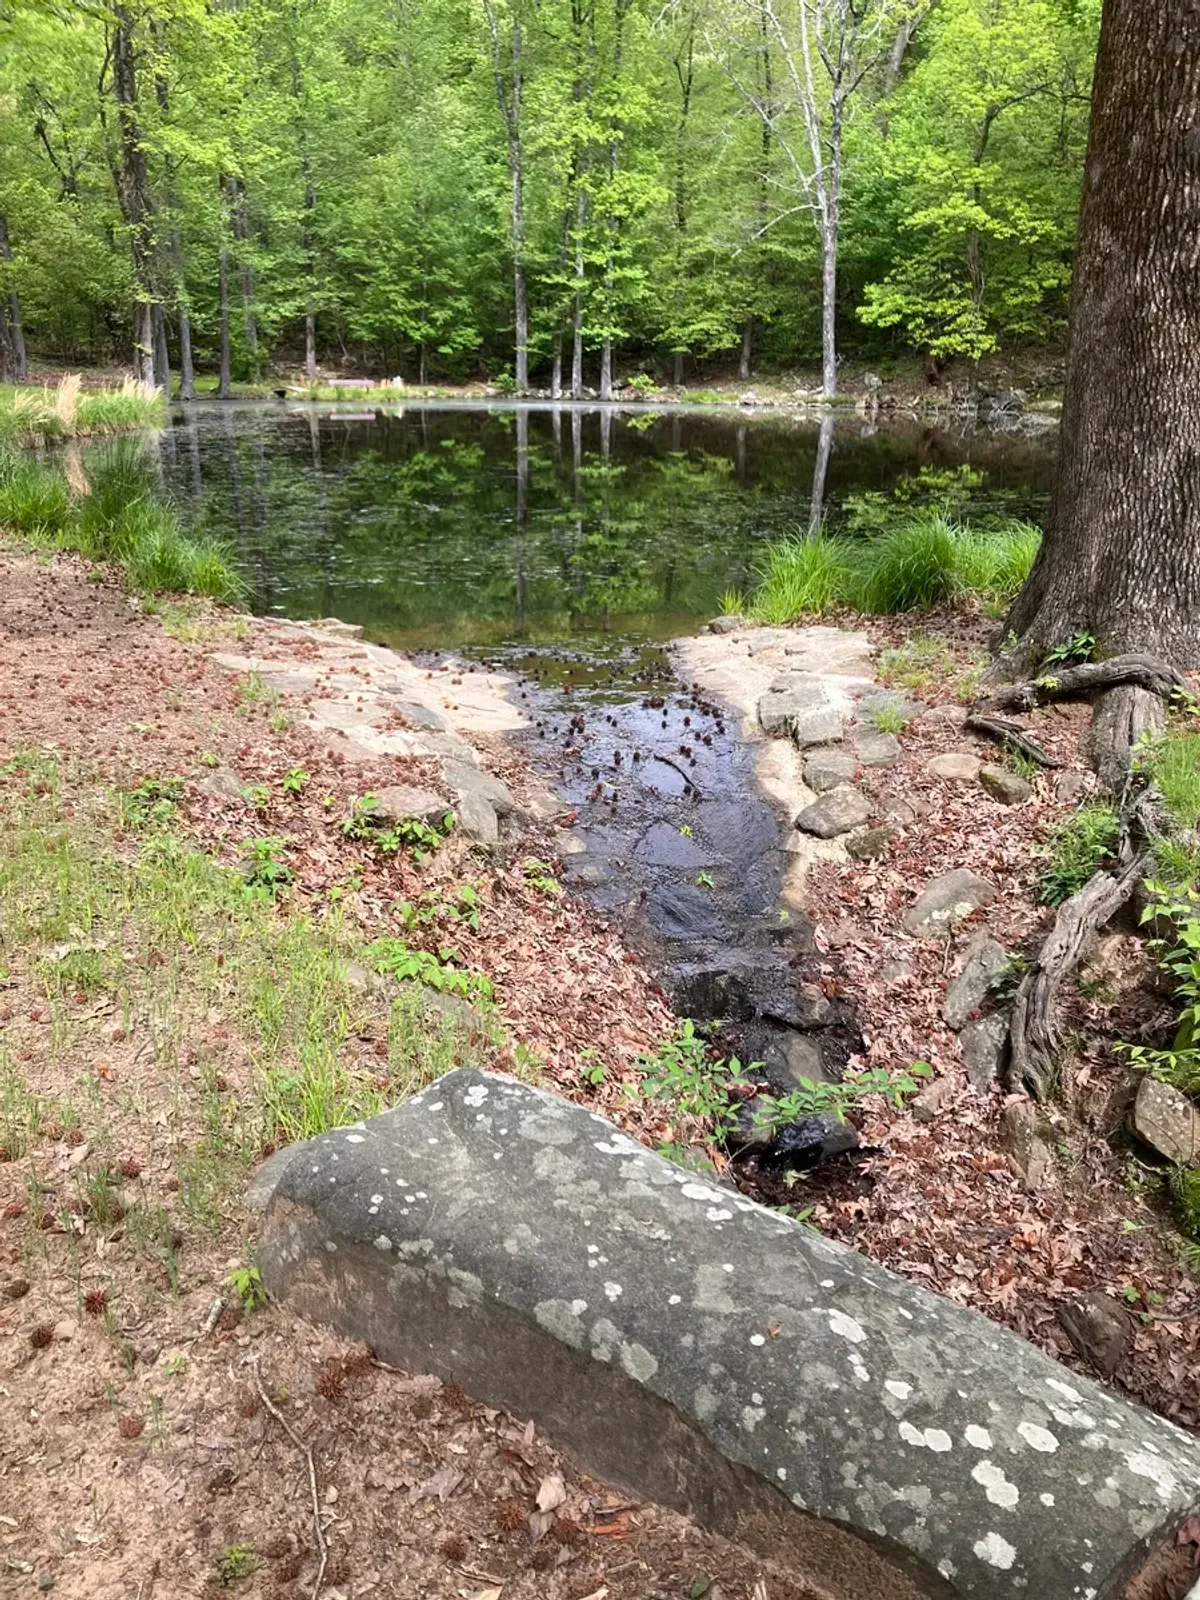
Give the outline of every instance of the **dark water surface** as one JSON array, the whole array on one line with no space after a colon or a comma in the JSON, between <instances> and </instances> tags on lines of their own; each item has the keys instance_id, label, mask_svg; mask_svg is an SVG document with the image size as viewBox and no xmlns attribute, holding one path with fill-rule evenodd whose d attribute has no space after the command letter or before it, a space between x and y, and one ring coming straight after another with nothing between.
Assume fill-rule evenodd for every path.
<instances>
[{"instance_id":1,"label":"dark water surface","mask_svg":"<svg viewBox=\"0 0 1200 1600\"><path fill-rule=\"evenodd\" d=\"M610 408L421 405L350 414L319 407L260 404L179 406L160 445L165 478L191 529L220 536L232 546L251 583L253 609L301 618L329 614L366 625L372 638L408 649L490 647L501 645L661 640L688 630L713 613L724 590L750 587L764 541L807 527L820 430L818 422L721 412L620 413ZM835 526L848 494L887 490L921 470L969 465L986 476L977 494L1017 514L1040 518L1048 498L1056 433L1039 437L919 424L872 425L852 416L836 424L826 486L826 514Z\"/></svg>"}]
</instances>

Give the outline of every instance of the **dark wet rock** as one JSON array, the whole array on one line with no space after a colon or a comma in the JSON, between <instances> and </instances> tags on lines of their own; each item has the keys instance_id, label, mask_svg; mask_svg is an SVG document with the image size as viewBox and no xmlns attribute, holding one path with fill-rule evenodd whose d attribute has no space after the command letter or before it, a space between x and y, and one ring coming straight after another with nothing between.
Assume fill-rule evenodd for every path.
<instances>
[{"instance_id":1,"label":"dark wet rock","mask_svg":"<svg viewBox=\"0 0 1200 1600\"><path fill-rule=\"evenodd\" d=\"M838 749L816 749L806 759L804 765L804 780L806 785L817 794L822 794L851 781L858 770L858 759L852 752Z\"/></svg>"},{"instance_id":2,"label":"dark wet rock","mask_svg":"<svg viewBox=\"0 0 1200 1600\"><path fill-rule=\"evenodd\" d=\"M1053 1174L1053 1158L1049 1148L1038 1133L1038 1116L1034 1105L1029 1100L1018 1100L1007 1105L1002 1113L1001 1124L1002 1135L1012 1166L1027 1190L1035 1192L1043 1188Z\"/></svg>"},{"instance_id":3,"label":"dark wet rock","mask_svg":"<svg viewBox=\"0 0 1200 1600\"><path fill-rule=\"evenodd\" d=\"M924 889L913 906L904 913L903 923L907 931L920 937L947 937L950 927L994 900L999 892L994 884L968 869L959 868L932 880Z\"/></svg>"},{"instance_id":4,"label":"dark wet rock","mask_svg":"<svg viewBox=\"0 0 1200 1600\"><path fill-rule=\"evenodd\" d=\"M842 785L826 793L801 811L795 820L795 828L819 838L832 839L859 827L869 819L871 807L865 796L851 785Z\"/></svg>"},{"instance_id":5,"label":"dark wet rock","mask_svg":"<svg viewBox=\"0 0 1200 1600\"><path fill-rule=\"evenodd\" d=\"M1091 1291L1059 1305L1057 1312L1058 1320L1076 1352L1093 1366L1106 1378L1111 1378L1119 1366L1133 1337L1134 1325L1129 1313L1118 1302L1098 1291Z\"/></svg>"},{"instance_id":6,"label":"dark wet rock","mask_svg":"<svg viewBox=\"0 0 1200 1600\"><path fill-rule=\"evenodd\" d=\"M1145 1076L1139 1086L1132 1114L1133 1129L1140 1140L1176 1166L1200 1167L1200 1112L1187 1096L1173 1086Z\"/></svg>"},{"instance_id":7,"label":"dark wet rock","mask_svg":"<svg viewBox=\"0 0 1200 1600\"><path fill-rule=\"evenodd\" d=\"M767 692L760 697L757 706L758 720L764 732L771 736L789 736L799 748L838 742L843 736L843 717L831 704L822 681L818 676L796 672L785 674L775 680Z\"/></svg>"},{"instance_id":8,"label":"dark wet rock","mask_svg":"<svg viewBox=\"0 0 1200 1600\"><path fill-rule=\"evenodd\" d=\"M953 1085L949 1078L944 1077L931 1080L913 1099L910 1104L911 1114L918 1123L925 1124L932 1122L939 1113L943 1103L952 1090Z\"/></svg>"},{"instance_id":9,"label":"dark wet rock","mask_svg":"<svg viewBox=\"0 0 1200 1600\"><path fill-rule=\"evenodd\" d=\"M603 859L575 859L568 868L571 883L586 887L596 887L609 883L612 878L612 868Z\"/></svg>"},{"instance_id":10,"label":"dark wet rock","mask_svg":"<svg viewBox=\"0 0 1200 1600\"><path fill-rule=\"evenodd\" d=\"M899 742L894 734L867 727L857 729L853 736L853 747L859 763L865 766L890 766L900 759L901 751Z\"/></svg>"},{"instance_id":11,"label":"dark wet rock","mask_svg":"<svg viewBox=\"0 0 1200 1600\"><path fill-rule=\"evenodd\" d=\"M825 1082L836 1081L836 1075L828 1068L818 1039L810 1035L794 1033L785 1038L783 1046L784 1066L787 1075L794 1085L802 1085L807 1082Z\"/></svg>"},{"instance_id":12,"label":"dark wet rock","mask_svg":"<svg viewBox=\"0 0 1200 1600\"><path fill-rule=\"evenodd\" d=\"M980 767L979 782L992 797L1004 805L1017 805L1029 800L1033 791L1029 782L1004 766L990 764Z\"/></svg>"},{"instance_id":13,"label":"dark wet rock","mask_svg":"<svg viewBox=\"0 0 1200 1600\"><path fill-rule=\"evenodd\" d=\"M438 825L454 807L446 797L431 790L397 783L375 791L375 805L372 818L382 827L389 827L408 819L415 819L427 824Z\"/></svg>"},{"instance_id":14,"label":"dark wet rock","mask_svg":"<svg viewBox=\"0 0 1200 1600\"><path fill-rule=\"evenodd\" d=\"M723 615L713 619L708 625L709 630L712 634L725 635L736 631L740 628L745 626L745 618L739 615Z\"/></svg>"},{"instance_id":15,"label":"dark wet rock","mask_svg":"<svg viewBox=\"0 0 1200 1600\"><path fill-rule=\"evenodd\" d=\"M735 955L724 961L676 966L671 985L675 1005L680 1014L703 1020L725 1019L743 1022L760 1017L792 1029L806 1029L825 1026L832 1020L833 1008L818 984L798 982L794 971L787 963L757 955L749 958Z\"/></svg>"},{"instance_id":16,"label":"dark wet rock","mask_svg":"<svg viewBox=\"0 0 1200 1600\"><path fill-rule=\"evenodd\" d=\"M652 928L662 936L671 939L689 940L705 938L729 939L734 932L709 893L691 885L662 885L651 891L647 903L647 917Z\"/></svg>"},{"instance_id":17,"label":"dark wet rock","mask_svg":"<svg viewBox=\"0 0 1200 1600\"><path fill-rule=\"evenodd\" d=\"M889 843L896 833L892 826L880 825L852 835L847 839L846 846L848 853L857 860L868 861L876 859L883 855Z\"/></svg>"},{"instance_id":18,"label":"dark wet rock","mask_svg":"<svg viewBox=\"0 0 1200 1600\"><path fill-rule=\"evenodd\" d=\"M983 929L971 939L964 952L960 970L948 986L943 1006L943 1018L949 1027L956 1030L961 1029L973 1013L980 1008L990 992L994 980L1010 963L1008 952Z\"/></svg>"},{"instance_id":19,"label":"dark wet rock","mask_svg":"<svg viewBox=\"0 0 1200 1600\"><path fill-rule=\"evenodd\" d=\"M974 1088L981 1093L988 1093L1001 1074L1007 1052L1009 1025L1008 1014L998 1012L966 1023L958 1036L968 1078Z\"/></svg>"},{"instance_id":20,"label":"dark wet rock","mask_svg":"<svg viewBox=\"0 0 1200 1600\"><path fill-rule=\"evenodd\" d=\"M855 1127L832 1113L817 1113L799 1118L777 1129L759 1158L762 1170L776 1176L809 1170L833 1157L859 1148L860 1138Z\"/></svg>"},{"instance_id":21,"label":"dark wet rock","mask_svg":"<svg viewBox=\"0 0 1200 1600\"><path fill-rule=\"evenodd\" d=\"M722 858L738 864L751 862L778 845L780 833L779 823L773 810L764 803L748 797L740 800L704 800L695 807L695 828Z\"/></svg>"},{"instance_id":22,"label":"dark wet rock","mask_svg":"<svg viewBox=\"0 0 1200 1600\"><path fill-rule=\"evenodd\" d=\"M754 975L753 968L744 965L698 964L674 968L671 981L672 997L678 1014L701 1021L720 1020L745 1021L756 1015L750 991Z\"/></svg>"},{"instance_id":23,"label":"dark wet rock","mask_svg":"<svg viewBox=\"0 0 1200 1600\"><path fill-rule=\"evenodd\" d=\"M934 756L926 763L925 770L928 775L939 779L955 781L975 781L979 776L983 763L977 755L969 752L951 751Z\"/></svg>"},{"instance_id":24,"label":"dark wet rock","mask_svg":"<svg viewBox=\"0 0 1200 1600\"><path fill-rule=\"evenodd\" d=\"M452 1379L476 1399L525 1419L585 1467L785 1559L797 1585L857 1597L1069 1600L1075 1593L1121 1594L1151 1548L1170 1538L1200 1500L1200 1449L1192 1436L1046 1357L1028 1341L780 1215L667 1162L579 1106L502 1077L459 1070L392 1111L281 1152L259 1175L252 1193L263 1211L257 1257L268 1293L395 1366Z\"/></svg>"},{"instance_id":25,"label":"dark wet rock","mask_svg":"<svg viewBox=\"0 0 1200 1600\"><path fill-rule=\"evenodd\" d=\"M712 853L700 845L695 838L681 833L678 828L666 823L659 822L650 826L639 841L634 852L635 859L647 865L682 869L697 868L710 864L713 859Z\"/></svg>"}]
</instances>

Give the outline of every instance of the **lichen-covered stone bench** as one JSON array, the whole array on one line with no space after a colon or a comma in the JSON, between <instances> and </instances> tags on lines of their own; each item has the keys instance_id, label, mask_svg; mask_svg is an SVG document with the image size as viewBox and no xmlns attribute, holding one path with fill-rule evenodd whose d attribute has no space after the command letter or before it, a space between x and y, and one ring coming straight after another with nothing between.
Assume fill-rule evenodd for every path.
<instances>
[{"instance_id":1,"label":"lichen-covered stone bench","mask_svg":"<svg viewBox=\"0 0 1200 1600\"><path fill-rule=\"evenodd\" d=\"M825 1593L848 1600L960 1595L1055 1600L1115 1598L1200 1502L1200 1446L1181 1430L1058 1366L1021 1340L787 1219L671 1165L573 1103L499 1077L462 1069L394 1111L279 1153L254 1185L264 1212L260 1262L268 1289L395 1363L459 1381L474 1396L527 1417L591 1468L786 1563Z\"/></svg>"}]
</instances>

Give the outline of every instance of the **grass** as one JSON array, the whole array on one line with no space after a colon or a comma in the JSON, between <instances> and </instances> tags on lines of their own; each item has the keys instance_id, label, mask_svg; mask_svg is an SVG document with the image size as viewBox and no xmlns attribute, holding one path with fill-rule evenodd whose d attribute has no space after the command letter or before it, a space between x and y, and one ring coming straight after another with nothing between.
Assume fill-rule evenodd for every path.
<instances>
[{"instance_id":1,"label":"grass","mask_svg":"<svg viewBox=\"0 0 1200 1600\"><path fill-rule=\"evenodd\" d=\"M1044 904L1056 907L1084 887L1094 873L1113 860L1118 839L1120 823L1117 812L1110 806L1094 804L1083 806L1067 817L1055 829L1047 847L1049 862L1039 881L1038 899Z\"/></svg>"},{"instance_id":2,"label":"grass","mask_svg":"<svg viewBox=\"0 0 1200 1600\"><path fill-rule=\"evenodd\" d=\"M167 419L166 404L158 392L127 378L122 384L95 390L83 390L77 373L65 376L55 389L0 385L0 441L21 442L105 436L142 428L163 426Z\"/></svg>"},{"instance_id":3,"label":"grass","mask_svg":"<svg viewBox=\"0 0 1200 1600\"><path fill-rule=\"evenodd\" d=\"M1178 827L1184 830L1195 829L1200 822L1200 732L1182 730L1169 733L1149 745L1139 758L1139 765L1149 772L1155 785Z\"/></svg>"},{"instance_id":4,"label":"grass","mask_svg":"<svg viewBox=\"0 0 1200 1600\"><path fill-rule=\"evenodd\" d=\"M245 587L224 546L214 539L192 539L183 532L176 512L158 491L152 465L139 442L117 441L85 471L75 462L62 471L14 453L0 453L0 525L39 545L76 552L93 560L117 565L131 590L147 595L170 593L199 595L220 601L235 601L244 595Z\"/></svg>"},{"instance_id":5,"label":"grass","mask_svg":"<svg viewBox=\"0 0 1200 1600\"><path fill-rule=\"evenodd\" d=\"M956 664L953 652L939 639L929 634L915 634L900 646L883 648L879 653L881 681L890 687L920 689L934 682L943 681L955 672Z\"/></svg>"},{"instance_id":6,"label":"grass","mask_svg":"<svg viewBox=\"0 0 1200 1600\"><path fill-rule=\"evenodd\" d=\"M0 868L0 967L32 972L51 1012L51 1048L65 1059L91 1060L96 1051L79 1020L81 1000L106 1002L117 1017L141 1017L154 1048L149 1073L158 1115L202 1131L183 1140L177 1168L185 1207L196 1221L218 1225L225 1202L265 1144L299 1140L374 1114L463 1062L483 1065L504 1037L498 1016L436 1005L410 984L390 1000L385 985L364 989L353 967L362 950L336 907L285 914L266 897L249 892L245 869L229 868L176 835L170 818L147 811L133 822L123 799L35 754L16 758L5 767L6 833ZM16 1159L47 1122L76 1125L80 1112L35 1094L0 1047L0 1144ZM245 1044L244 1066L236 1083L226 1083L196 1040L213 1014ZM382 1044L367 1049L358 1042L373 1028ZM92 1083L90 1069L72 1082Z\"/></svg>"},{"instance_id":7,"label":"grass","mask_svg":"<svg viewBox=\"0 0 1200 1600\"><path fill-rule=\"evenodd\" d=\"M889 531L863 540L820 534L811 538L791 537L768 547L758 586L750 598L749 613L763 621L779 625L805 615L820 615L840 607L873 614L929 611L960 594L970 593L993 600L1013 594L1021 585L1037 552L1040 535L1033 526L1013 520L978 528L952 521L939 511L907 512Z\"/></svg>"}]
</instances>

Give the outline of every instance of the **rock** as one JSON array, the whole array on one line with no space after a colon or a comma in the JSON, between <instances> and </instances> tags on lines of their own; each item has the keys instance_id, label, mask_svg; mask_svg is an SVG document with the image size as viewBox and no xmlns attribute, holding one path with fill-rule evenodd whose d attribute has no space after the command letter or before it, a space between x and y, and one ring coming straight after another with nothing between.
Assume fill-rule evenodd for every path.
<instances>
[{"instance_id":1,"label":"rock","mask_svg":"<svg viewBox=\"0 0 1200 1600\"><path fill-rule=\"evenodd\" d=\"M866 372L863 376L863 387L870 394L876 394L883 388L883 381L880 376L872 372Z\"/></svg>"},{"instance_id":2,"label":"rock","mask_svg":"<svg viewBox=\"0 0 1200 1600\"><path fill-rule=\"evenodd\" d=\"M874 827L853 835L847 840L846 847L850 855L857 860L867 861L876 859L884 853L895 832L894 827L883 825Z\"/></svg>"},{"instance_id":3,"label":"rock","mask_svg":"<svg viewBox=\"0 0 1200 1600\"><path fill-rule=\"evenodd\" d=\"M843 917L824 929L825 941L830 949L841 949L861 942L865 936L861 927L852 917Z\"/></svg>"},{"instance_id":4,"label":"rock","mask_svg":"<svg viewBox=\"0 0 1200 1600\"><path fill-rule=\"evenodd\" d=\"M1022 390L993 391L981 390L977 404L977 415L981 422L994 421L1002 418L1019 416L1024 409L1026 396Z\"/></svg>"},{"instance_id":5,"label":"rock","mask_svg":"<svg viewBox=\"0 0 1200 1600\"><path fill-rule=\"evenodd\" d=\"M870 815L870 803L855 787L844 784L830 791L802 810L795 820L795 828L823 839L830 839L851 831L866 822Z\"/></svg>"},{"instance_id":6,"label":"rock","mask_svg":"<svg viewBox=\"0 0 1200 1600\"><path fill-rule=\"evenodd\" d=\"M448 727L447 719L434 708L413 700L402 700L393 708L415 728L445 732ZM409 693L411 686L403 682L394 687L384 683L380 685L382 691L391 695L400 695Z\"/></svg>"},{"instance_id":7,"label":"rock","mask_svg":"<svg viewBox=\"0 0 1200 1600\"><path fill-rule=\"evenodd\" d=\"M860 719L872 720L875 715L881 711L890 716L898 716L907 721L913 721L922 709L921 705L905 696L902 692L894 690L875 690L864 695L858 700L857 712Z\"/></svg>"},{"instance_id":8,"label":"rock","mask_svg":"<svg viewBox=\"0 0 1200 1600\"><path fill-rule=\"evenodd\" d=\"M691 885L661 885L651 892L646 904L647 918L655 931L667 938L686 940L706 938L727 939L732 937L732 929L715 907L711 895Z\"/></svg>"},{"instance_id":9,"label":"rock","mask_svg":"<svg viewBox=\"0 0 1200 1600\"><path fill-rule=\"evenodd\" d=\"M377 974L370 971L359 962L351 961L346 963L344 970L345 981L351 987L363 993L377 991L384 986L384 980Z\"/></svg>"},{"instance_id":10,"label":"rock","mask_svg":"<svg viewBox=\"0 0 1200 1600\"><path fill-rule=\"evenodd\" d=\"M430 790L397 783L374 792L376 804L373 817L382 827L389 827L407 819L415 819L431 825L440 824L447 813L455 809L451 802Z\"/></svg>"},{"instance_id":11,"label":"rock","mask_svg":"<svg viewBox=\"0 0 1200 1600\"><path fill-rule=\"evenodd\" d=\"M819 1043L812 1037L801 1034L793 1034L785 1041L784 1048L785 1071L796 1086L806 1082L830 1082L832 1076L825 1063Z\"/></svg>"},{"instance_id":12,"label":"rock","mask_svg":"<svg viewBox=\"0 0 1200 1600\"><path fill-rule=\"evenodd\" d=\"M371 1349L383 1363L457 1382L476 1400L522 1418L589 1472L749 1541L763 1556L785 1560L796 1588L890 1600L969 1594L973 1600L1066 1600L1085 1585L1115 1597L1200 1502L1200 1447L1193 1436L1051 1360L1027 1341L787 1218L666 1161L580 1106L501 1076L460 1069L385 1114L286 1149L259 1173L252 1192L263 1209L256 1253L266 1290L295 1317L308 1317ZM855 1492L865 1473L874 1485L911 1485L921 1522L886 1489Z\"/></svg>"},{"instance_id":13,"label":"rock","mask_svg":"<svg viewBox=\"0 0 1200 1600\"><path fill-rule=\"evenodd\" d=\"M806 785L817 794L822 794L852 780L858 768L858 761L855 755L847 751L818 749L806 758L804 765L804 780Z\"/></svg>"},{"instance_id":14,"label":"rock","mask_svg":"<svg viewBox=\"0 0 1200 1600\"><path fill-rule=\"evenodd\" d=\"M465 837L489 849L498 845L499 835L497 814L492 806L481 795L471 792L460 792L455 807L456 825Z\"/></svg>"},{"instance_id":15,"label":"rock","mask_svg":"<svg viewBox=\"0 0 1200 1600\"><path fill-rule=\"evenodd\" d=\"M968 752L946 752L933 757L926 764L924 769L927 774L938 779L958 781L973 781L978 778L983 764L980 758Z\"/></svg>"},{"instance_id":16,"label":"rock","mask_svg":"<svg viewBox=\"0 0 1200 1600\"><path fill-rule=\"evenodd\" d=\"M992 797L1005 805L1022 804L1032 796L1032 787L1024 778L1002 766L990 764L980 767L979 782Z\"/></svg>"},{"instance_id":17,"label":"rock","mask_svg":"<svg viewBox=\"0 0 1200 1600\"><path fill-rule=\"evenodd\" d=\"M940 1110L943 1102L952 1089L951 1079L943 1077L932 1080L914 1097L910 1104L911 1113L916 1121L923 1124L932 1122Z\"/></svg>"},{"instance_id":18,"label":"rock","mask_svg":"<svg viewBox=\"0 0 1200 1600\"><path fill-rule=\"evenodd\" d=\"M1008 1045L1009 1019L1007 1012L997 1012L966 1023L961 1029L959 1040L968 1079L977 1091L984 1094L989 1093L1001 1073Z\"/></svg>"},{"instance_id":19,"label":"rock","mask_svg":"<svg viewBox=\"0 0 1200 1600\"><path fill-rule=\"evenodd\" d=\"M911 977L913 972L912 962L906 958L892 957L885 961L879 971L880 978L884 983L893 984L904 981Z\"/></svg>"},{"instance_id":20,"label":"rock","mask_svg":"<svg viewBox=\"0 0 1200 1600\"><path fill-rule=\"evenodd\" d=\"M943 1006L943 1018L950 1028L960 1030L972 1015L983 1003L991 988L993 979L1008 966L1010 959L1006 950L985 931L981 931L972 938L964 953L960 971L948 987Z\"/></svg>"},{"instance_id":21,"label":"rock","mask_svg":"<svg viewBox=\"0 0 1200 1600\"><path fill-rule=\"evenodd\" d=\"M1058 1321L1078 1354L1097 1368L1105 1378L1111 1378L1120 1364L1133 1336L1134 1324L1129 1314L1120 1304L1101 1292L1091 1291L1059 1305L1057 1312Z\"/></svg>"},{"instance_id":22,"label":"rock","mask_svg":"<svg viewBox=\"0 0 1200 1600\"><path fill-rule=\"evenodd\" d=\"M78 1324L70 1318L64 1318L54 1323L52 1331L52 1337L55 1342L68 1342L74 1339L78 1331Z\"/></svg>"},{"instance_id":23,"label":"rock","mask_svg":"<svg viewBox=\"0 0 1200 1600\"><path fill-rule=\"evenodd\" d=\"M810 1170L831 1157L859 1148L861 1139L853 1125L828 1112L807 1115L774 1130L773 1136L759 1158L762 1170L777 1176L787 1173Z\"/></svg>"},{"instance_id":24,"label":"rock","mask_svg":"<svg viewBox=\"0 0 1200 1600\"><path fill-rule=\"evenodd\" d=\"M464 761L447 763L445 774L447 783L460 796L467 794L481 798L488 803L499 817L507 817L517 809L516 803L506 784L502 780Z\"/></svg>"},{"instance_id":25,"label":"rock","mask_svg":"<svg viewBox=\"0 0 1200 1600\"><path fill-rule=\"evenodd\" d=\"M953 702L946 702L923 709L920 714L920 721L945 725L957 729L962 729L969 714L967 708Z\"/></svg>"},{"instance_id":26,"label":"rock","mask_svg":"<svg viewBox=\"0 0 1200 1600\"><path fill-rule=\"evenodd\" d=\"M901 747L895 735L871 729L859 729L854 733L853 746L859 762L865 766L890 766L900 759Z\"/></svg>"},{"instance_id":27,"label":"rock","mask_svg":"<svg viewBox=\"0 0 1200 1600\"><path fill-rule=\"evenodd\" d=\"M929 802L921 796L891 796L882 803L882 814L887 820L901 827L908 826L931 813L932 808Z\"/></svg>"},{"instance_id":28,"label":"rock","mask_svg":"<svg viewBox=\"0 0 1200 1600\"><path fill-rule=\"evenodd\" d=\"M968 869L958 868L933 880L924 889L913 906L904 913L903 924L907 931L920 937L947 937L950 927L994 900L999 892L994 884Z\"/></svg>"},{"instance_id":29,"label":"rock","mask_svg":"<svg viewBox=\"0 0 1200 1600\"><path fill-rule=\"evenodd\" d=\"M1200 1166L1200 1113L1190 1099L1178 1089L1147 1076L1140 1083L1132 1114L1133 1128L1139 1139L1175 1165L1190 1167Z\"/></svg>"},{"instance_id":30,"label":"rock","mask_svg":"<svg viewBox=\"0 0 1200 1600\"><path fill-rule=\"evenodd\" d=\"M1054 781L1055 798L1062 803L1074 805L1087 795L1091 794L1095 787L1095 779L1093 775L1079 770L1068 769L1057 774Z\"/></svg>"},{"instance_id":31,"label":"rock","mask_svg":"<svg viewBox=\"0 0 1200 1600\"><path fill-rule=\"evenodd\" d=\"M1035 1192L1044 1186L1053 1169L1053 1161L1050 1150L1037 1133L1037 1113L1031 1101L1019 1100L1005 1106L1001 1120L1002 1135L1014 1170L1030 1192Z\"/></svg>"},{"instance_id":32,"label":"rock","mask_svg":"<svg viewBox=\"0 0 1200 1600\"><path fill-rule=\"evenodd\" d=\"M708 625L710 633L718 635L727 635L746 625L745 620L741 615L734 614L730 615L723 615L712 619Z\"/></svg>"},{"instance_id":33,"label":"rock","mask_svg":"<svg viewBox=\"0 0 1200 1600\"><path fill-rule=\"evenodd\" d=\"M311 624L312 628L339 638L356 640L362 637L364 632L364 625L348 623L336 618L326 618L317 620Z\"/></svg>"},{"instance_id":34,"label":"rock","mask_svg":"<svg viewBox=\"0 0 1200 1600\"><path fill-rule=\"evenodd\" d=\"M634 850L634 859L647 865L683 869L697 868L710 864L713 859L711 852L701 846L695 838L681 833L677 827L663 821L651 825L639 840Z\"/></svg>"},{"instance_id":35,"label":"rock","mask_svg":"<svg viewBox=\"0 0 1200 1600\"><path fill-rule=\"evenodd\" d=\"M819 677L798 672L781 675L757 701L757 718L764 732L773 737L787 735L800 748L839 742L843 737L843 715L831 705L823 683Z\"/></svg>"},{"instance_id":36,"label":"rock","mask_svg":"<svg viewBox=\"0 0 1200 1600\"><path fill-rule=\"evenodd\" d=\"M721 857L736 864L749 864L779 845L780 824L774 811L767 804L747 798L739 800L703 800L694 807L695 829Z\"/></svg>"},{"instance_id":37,"label":"rock","mask_svg":"<svg viewBox=\"0 0 1200 1600\"><path fill-rule=\"evenodd\" d=\"M602 860L585 860L570 868L571 883L587 887L597 887L611 881L612 871L609 865Z\"/></svg>"},{"instance_id":38,"label":"rock","mask_svg":"<svg viewBox=\"0 0 1200 1600\"><path fill-rule=\"evenodd\" d=\"M227 769L219 769L207 773L196 785L199 790L213 798L245 803L244 790L245 786L235 773Z\"/></svg>"}]
</instances>

